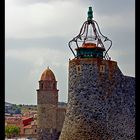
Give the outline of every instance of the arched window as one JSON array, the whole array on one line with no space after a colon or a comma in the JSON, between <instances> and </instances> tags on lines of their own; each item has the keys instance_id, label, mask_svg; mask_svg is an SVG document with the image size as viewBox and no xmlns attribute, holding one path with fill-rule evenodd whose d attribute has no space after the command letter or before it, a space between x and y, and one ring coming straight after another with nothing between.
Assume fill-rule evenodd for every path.
<instances>
[{"instance_id":1,"label":"arched window","mask_svg":"<svg viewBox=\"0 0 140 140\"><path fill-rule=\"evenodd\" d=\"M41 81L39 84L40 87L38 88L43 89L43 83Z\"/></svg>"}]
</instances>

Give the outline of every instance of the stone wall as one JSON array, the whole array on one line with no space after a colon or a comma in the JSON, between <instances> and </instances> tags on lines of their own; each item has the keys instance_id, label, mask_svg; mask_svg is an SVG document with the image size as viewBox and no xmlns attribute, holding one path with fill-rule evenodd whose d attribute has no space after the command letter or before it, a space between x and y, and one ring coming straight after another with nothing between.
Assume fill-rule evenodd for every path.
<instances>
[{"instance_id":1,"label":"stone wall","mask_svg":"<svg viewBox=\"0 0 140 140\"><path fill-rule=\"evenodd\" d=\"M37 139L40 140L56 140L57 134L57 129L56 131L57 123L57 113L58 97L58 93L57 89L56 91L46 91L38 90L38 94L37 92L38 97L37 98L38 100L37 105L38 103L37 108L38 115L37 118L37 128L38 126L37 133Z\"/></svg>"},{"instance_id":2,"label":"stone wall","mask_svg":"<svg viewBox=\"0 0 140 140\"><path fill-rule=\"evenodd\" d=\"M93 58L89 59L83 58L85 59L74 59L69 61L69 90L67 110L63 127L59 140L135 140L135 130L134 132L135 126L135 78L126 76L124 76L117 65L116 61L104 60L97 58Z\"/></svg>"},{"instance_id":3,"label":"stone wall","mask_svg":"<svg viewBox=\"0 0 140 140\"><path fill-rule=\"evenodd\" d=\"M66 112L66 108L62 107L58 107L60 108L57 108L57 129L58 133L60 133L62 129L65 117Z\"/></svg>"}]
</instances>

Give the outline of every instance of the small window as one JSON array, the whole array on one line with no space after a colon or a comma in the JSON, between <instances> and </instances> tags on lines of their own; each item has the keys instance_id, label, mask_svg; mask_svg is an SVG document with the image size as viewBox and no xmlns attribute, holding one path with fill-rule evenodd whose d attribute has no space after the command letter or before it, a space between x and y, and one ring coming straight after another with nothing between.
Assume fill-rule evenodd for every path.
<instances>
[{"instance_id":1,"label":"small window","mask_svg":"<svg viewBox=\"0 0 140 140\"><path fill-rule=\"evenodd\" d=\"M76 68L77 73L81 73L81 65L77 65Z\"/></svg>"},{"instance_id":2,"label":"small window","mask_svg":"<svg viewBox=\"0 0 140 140\"><path fill-rule=\"evenodd\" d=\"M100 65L100 72L104 73L105 71L105 65Z\"/></svg>"}]
</instances>

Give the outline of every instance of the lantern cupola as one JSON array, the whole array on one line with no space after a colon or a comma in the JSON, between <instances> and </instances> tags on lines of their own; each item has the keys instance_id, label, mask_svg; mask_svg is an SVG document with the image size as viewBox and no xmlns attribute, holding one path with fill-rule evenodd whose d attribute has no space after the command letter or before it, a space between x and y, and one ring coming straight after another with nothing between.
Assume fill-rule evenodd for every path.
<instances>
[{"instance_id":1,"label":"lantern cupola","mask_svg":"<svg viewBox=\"0 0 140 140\"><path fill-rule=\"evenodd\" d=\"M93 14L92 7L89 7L87 21L84 22L80 30L80 33L70 41L69 42L69 47L71 50L75 58L97 58L106 59L110 59L110 58L107 52L111 48L112 44L112 41L102 34L99 27L98 23L94 20L93 19ZM108 48L106 51L105 45L106 44L102 43L107 41L111 42L110 43ZM76 45L75 52L72 48L72 47L74 43Z\"/></svg>"}]
</instances>

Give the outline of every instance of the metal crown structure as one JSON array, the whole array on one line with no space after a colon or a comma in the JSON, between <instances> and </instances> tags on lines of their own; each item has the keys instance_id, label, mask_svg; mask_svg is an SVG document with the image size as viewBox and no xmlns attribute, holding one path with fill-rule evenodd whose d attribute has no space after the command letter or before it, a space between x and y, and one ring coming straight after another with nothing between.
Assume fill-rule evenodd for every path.
<instances>
[{"instance_id":1,"label":"metal crown structure","mask_svg":"<svg viewBox=\"0 0 140 140\"><path fill-rule=\"evenodd\" d=\"M104 50L103 58L106 59L110 59L109 54L108 56L108 52L112 45L112 41L101 33L98 23L94 20L93 19L93 14L92 7L89 7L87 21L84 22L80 30L80 33L75 37L71 40L69 41L68 45L72 52L75 58L78 58L80 55L77 56L75 52L73 51L72 47L72 43L75 43L77 47L77 49L82 47L80 46L83 46L83 44L88 43L92 43L96 44L96 47L99 48L103 48ZM110 42L110 44L107 50L106 51L105 46L103 42L105 42L108 41Z\"/></svg>"}]
</instances>

